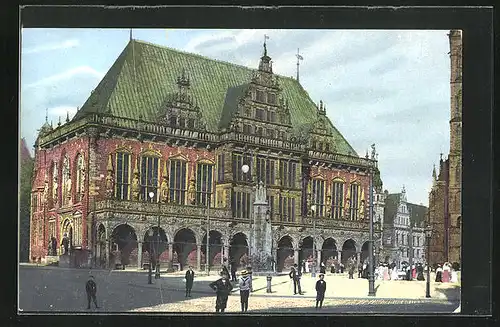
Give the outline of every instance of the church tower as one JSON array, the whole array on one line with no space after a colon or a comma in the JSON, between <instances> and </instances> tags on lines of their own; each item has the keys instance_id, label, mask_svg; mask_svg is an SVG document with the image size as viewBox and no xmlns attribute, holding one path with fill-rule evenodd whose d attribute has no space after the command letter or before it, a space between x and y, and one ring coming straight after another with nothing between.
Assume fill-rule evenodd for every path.
<instances>
[{"instance_id":1,"label":"church tower","mask_svg":"<svg viewBox=\"0 0 500 327\"><path fill-rule=\"evenodd\" d=\"M448 236L448 260L451 262L460 262L461 238L461 192L462 142L462 35L460 30L451 30L449 34L451 74L450 77L450 102L451 106L450 111L450 142L449 165L448 205L449 212L448 227L449 231Z\"/></svg>"}]
</instances>

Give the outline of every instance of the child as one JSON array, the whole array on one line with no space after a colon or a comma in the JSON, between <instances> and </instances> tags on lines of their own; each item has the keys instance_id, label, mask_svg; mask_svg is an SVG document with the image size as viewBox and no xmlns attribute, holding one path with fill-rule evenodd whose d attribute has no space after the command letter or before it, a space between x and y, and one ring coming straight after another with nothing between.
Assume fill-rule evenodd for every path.
<instances>
[{"instance_id":1,"label":"child","mask_svg":"<svg viewBox=\"0 0 500 327\"><path fill-rule=\"evenodd\" d=\"M320 274L319 275L319 279L316 284L316 290L317 294L316 301L316 309L318 309L318 303L319 305L319 309L321 309L324 298L324 297L326 290L326 283L324 280L324 274L322 273Z\"/></svg>"}]
</instances>

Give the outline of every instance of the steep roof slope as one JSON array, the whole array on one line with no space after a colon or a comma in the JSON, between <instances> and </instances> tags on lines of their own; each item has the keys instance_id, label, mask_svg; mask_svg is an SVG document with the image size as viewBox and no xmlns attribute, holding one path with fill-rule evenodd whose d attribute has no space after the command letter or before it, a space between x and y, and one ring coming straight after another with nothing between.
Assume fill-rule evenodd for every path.
<instances>
[{"instance_id":1,"label":"steep roof slope","mask_svg":"<svg viewBox=\"0 0 500 327\"><path fill-rule=\"evenodd\" d=\"M250 82L254 69L185 52L136 40L131 40L74 118L76 120L90 113L98 112L120 117L135 119L141 117L146 121L155 122L158 114L169 95L177 90L177 80L184 68L191 81L191 92L209 131L216 132L231 119L225 116L236 103L234 98L240 90L241 86ZM295 129L306 124L314 124L316 117L316 106L307 93L295 79L277 75L284 98L289 102L292 124ZM329 127L332 131L336 149L338 153L357 155L355 151L338 131L330 121Z\"/></svg>"},{"instance_id":2,"label":"steep roof slope","mask_svg":"<svg viewBox=\"0 0 500 327\"><path fill-rule=\"evenodd\" d=\"M21 139L20 148L20 160L21 162L29 159L32 159L32 157L27 145L26 142L25 138L23 138Z\"/></svg>"}]
</instances>

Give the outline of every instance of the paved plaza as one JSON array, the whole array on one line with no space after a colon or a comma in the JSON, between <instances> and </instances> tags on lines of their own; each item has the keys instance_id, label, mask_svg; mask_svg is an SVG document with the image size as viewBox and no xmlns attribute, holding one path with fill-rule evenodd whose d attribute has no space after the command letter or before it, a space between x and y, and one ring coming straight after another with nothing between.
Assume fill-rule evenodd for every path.
<instances>
[{"instance_id":1,"label":"paved plaza","mask_svg":"<svg viewBox=\"0 0 500 327\"><path fill-rule=\"evenodd\" d=\"M22 266L19 271L19 306L22 311L77 312L125 312L129 311L154 312L214 312L215 294L207 285L218 277L214 275L208 276L200 273L196 275L191 298L185 299L183 273L165 274L158 280L153 279L153 284L147 284L147 271L124 270L110 270L67 269L56 267ZM431 299L425 299L425 281L375 281L376 297L368 297L368 281L364 279L348 279L346 275L328 274L325 278L327 284L323 312L340 313L358 312L363 313L414 313L453 312L459 305L460 289L458 284L444 284L431 282ZM288 275L274 276L272 282L272 293L266 293L266 276L254 276L254 291L250 297L248 313L314 312L315 294L314 286L316 279L307 274L302 277L303 295L293 295L293 286ZM90 273L95 277L98 287L97 297L99 309L86 310L85 283ZM227 312L240 312L239 289L235 287L232 294L229 298Z\"/></svg>"}]
</instances>

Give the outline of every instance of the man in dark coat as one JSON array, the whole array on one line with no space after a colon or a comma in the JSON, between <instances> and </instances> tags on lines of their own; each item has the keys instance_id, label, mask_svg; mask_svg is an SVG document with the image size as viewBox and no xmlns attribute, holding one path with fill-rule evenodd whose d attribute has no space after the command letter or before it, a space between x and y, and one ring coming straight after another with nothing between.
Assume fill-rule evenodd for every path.
<instances>
[{"instance_id":1,"label":"man in dark coat","mask_svg":"<svg viewBox=\"0 0 500 327\"><path fill-rule=\"evenodd\" d=\"M322 261L320 265L320 272L321 274L325 274L326 272L326 265L324 261Z\"/></svg>"},{"instance_id":2,"label":"man in dark coat","mask_svg":"<svg viewBox=\"0 0 500 327\"><path fill-rule=\"evenodd\" d=\"M416 270L417 268L417 280L419 281L423 281L425 280L423 272L424 272L424 269L422 264L420 263L418 263Z\"/></svg>"},{"instance_id":3,"label":"man in dark coat","mask_svg":"<svg viewBox=\"0 0 500 327\"><path fill-rule=\"evenodd\" d=\"M363 270L363 264L360 262L358 265L358 278L362 278Z\"/></svg>"},{"instance_id":4,"label":"man in dark coat","mask_svg":"<svg viewBox=\"0 0 500 327\"><path fill-rule=\"evenodd\" d=\"M294 290L294 295L298 294L297 293L297 288L299 294L302 295L300 282L301 274L297 264L294 264L289 274L289 277L293 280Z\"/></svg>"},{"instance_id":5,"label":"man in dark coat","mask_svg":"<svg viewBox=\"0 0 500 327\"><path fill-rule=\"evenodd\" d=\"M216 291L216 312L224 312L226 308L227 304L228 297L233 287L230 282L226 275L221 273L221 278L209 284L209 287Z\"/></svg>"},{"instance_id":6,"label":"man in dark coat","mask_svg":"<svg viewBox=\"0 0 500 327\"><path fill-rule=\"evenodd\" d=\"M237 281L236 274L237 267L236 265L236 261L234 260L232 260L230 264L231 276L231 281L235 282Z\"/></svg>"},{"instance_id":7,"label":"man in dark coat","mask_svg":"<svg viewBox=\"0 0 500 327\"><path fill-rule=\"evenodd\" d=\"M99 308L98 304L97 306L96 295L96 290L97 292L96 284L94 278L94 276L90 275L85 287L87 296L88 304L87 309L90 309L91 299L92 299L94 303L96 308Z\"/></svg>"},{"instance_id":8,"label":"man in dark coat","mask_svg":"<svg viewBox=\"0 0 500 327\"><path fill-rule=\"evenodd\" d=\"M193 286L194 276L194 272L192 268L192 266L189 266L188 270L187 270L185 275L186 289L186 293L185 297L191 297L191 290Z\"/></svg>"},{"instance_id":9,"label":"man in dark coat","mask_svg":"<svg viewBox=\"0 0 500 327\"><path fill-rule=\"evenodd\" d=\"M318 304L321 310L324 297L326 290L326 283L324 280L324 275L322 272L319 276L319 280L316 282L316 286L315 288L317 293L316 302L316 309L318 309Z\"/></svg>"}]
</instances>

